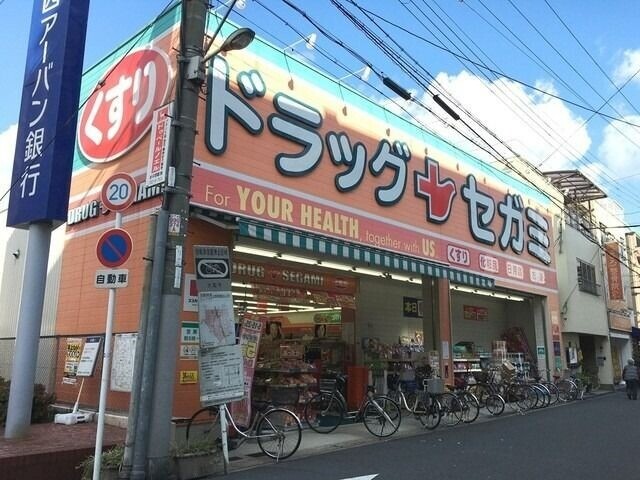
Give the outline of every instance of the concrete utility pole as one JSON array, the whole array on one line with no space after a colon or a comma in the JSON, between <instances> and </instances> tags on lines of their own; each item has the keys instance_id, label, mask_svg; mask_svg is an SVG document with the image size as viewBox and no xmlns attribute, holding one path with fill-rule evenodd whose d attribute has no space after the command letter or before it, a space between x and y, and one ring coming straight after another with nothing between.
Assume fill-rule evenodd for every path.
<instances>
[{"instance_id":1,"label":"concrete utility pole","mask_svg":"<svg viewBox=\"0 0 640 480\"><path fill-rule=\"evenodd\" d=\"M187 232L190 194L200 88L204 81L203 45L208 2L204 0L183 0L182 6L180 54L178 60L178 80L176 91L174 126L174 160L172 164L175 174L175 181L170 172L166 184L166 191L162 208L168 213L167 241L164 259L164 273L160 307L161 311L156 349L154 386L150 430L148 438L148 468L149 478L168 478L171 468L169 449L172 436L171 427L180 317L182 303L181 298L184 254L183 249Z\"/></svg>"},{"instance_id":2,"label":"concrete utility pole","mask_svg":"<svg viewBox=\"0 0 640 480\"><path fill-rule=\"evenodd\" d=\"M172 134L173 155L165 185L163 204L158 216L148 307L148 321L143 357L139 403L133 450L128 452L128 464L133 459L130 479L164 479L169 477L172 467L169 454L172 431L171 423L176 372L176 363L182 301L182 284L185 242L189 217L192 171L200 89L205 80L205 62L219 53L244 48L253 40L255 33L244 27L231 33L218 48L208 51L237 1L233 0L204 49L205 25L209 3L205 0L182 0L180 48Z\"/></svg>"}]
</instances>

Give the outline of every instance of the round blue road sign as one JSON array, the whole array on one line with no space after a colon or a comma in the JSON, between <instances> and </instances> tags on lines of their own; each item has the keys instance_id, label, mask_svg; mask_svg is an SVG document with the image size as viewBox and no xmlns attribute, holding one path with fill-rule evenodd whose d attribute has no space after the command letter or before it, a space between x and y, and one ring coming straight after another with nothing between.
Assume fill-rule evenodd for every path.
<instances>
[{"instance_id":1,"label":"round blue road sign","mask_svg":"<svg viewBox=\"0 0 640 480\"><path fill-rule=\"evenodd\" d=\"M112 228L102 234L97 243L96 251L98 259L104 267L113 268L118 267L127 261L132 251L132 240L129 234L125 230L117 228Z\"/></svg>"}]
</instances>

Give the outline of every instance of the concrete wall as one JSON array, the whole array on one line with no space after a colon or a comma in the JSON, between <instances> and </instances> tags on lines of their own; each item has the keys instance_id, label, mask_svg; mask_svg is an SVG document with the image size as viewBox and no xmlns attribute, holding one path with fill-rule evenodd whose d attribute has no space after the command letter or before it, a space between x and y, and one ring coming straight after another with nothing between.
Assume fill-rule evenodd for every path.
<instances>
[{"instance_id":1,"label":"concrete wall","mask_svg":"<svg viewBox=\"0 0 640 480\"><path fill-rule=\"evenodd\" d=\"M602 253L598 245L590 241L572 227L564 224L559 229L558 258L558 276L561 310L562 332L584 333L607 336L609 331L605 298L603 294L597 295L580 291L578 287L577 273L578 259L594 265L596 273L596 283L603 287Z\"/></svg>"}]
</instances>

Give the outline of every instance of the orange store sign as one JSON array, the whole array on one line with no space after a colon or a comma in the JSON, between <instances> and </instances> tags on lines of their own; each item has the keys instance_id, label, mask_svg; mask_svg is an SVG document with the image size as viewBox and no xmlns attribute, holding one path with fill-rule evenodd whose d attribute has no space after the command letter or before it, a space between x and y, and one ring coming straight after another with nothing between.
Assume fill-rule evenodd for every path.
<instances>
[{"instance_id":1,"label":"orange store sign","mask_svg":"<svg viewBox=\"0 0 640 480\"><path fill-rule=\"evenodd\" d=\"M194 153L192 204L402 254L434 261L491 276L515 284L556 289L556 278L552 248L552 225L545 206L550 203L535 190L463 154L377 105L338 85L292 59L286 65L279 55L258 56L250 49L225 58L215 57L208 69L207 97L202 103L198 141ZM116 139L120 126L134 124L138 127L110 152L126 153L148 129L147 115L161 102L172 77L171 68L164 60L171 45L166 36L161 43L156 39L153 52L144 53L144 68L126 70L132 86L112 84L110 97L86 106L80 119L80 150L91 160L115 158L100 150ZM104 107L123 101L122 118L105 116ZM147 165L138 154L126 157L126 167L132 171ZM79 189L85 180L81 173L74 181ZM161 80L152 88L151 79Z\"/></svg>"},{"instance_id":2,"label":"orange store sign","mask_svg":"<svg viewBox=\"0 0 640 480\"><path fill-rule=\"evenodd\" d=\"M216 58L209 77L206 106L207 124L204 143L196 146L196 162L192 188L193 202L199 205L399 253L432 260L507 279L554 288L556 282L551 253L551 223L546 215L514 189L504 192L504 185L469 168L463 173L452 152L426 151L425 144L399 130L381 129L376 134L371 128L379 119L369 118L369 122L353 122L328 95L312 85L296 81L294 90L262 61L258 70L247 63L235 73L238 89L232 87L231 67L226 59Z\"/></svg>"}]
</instances>

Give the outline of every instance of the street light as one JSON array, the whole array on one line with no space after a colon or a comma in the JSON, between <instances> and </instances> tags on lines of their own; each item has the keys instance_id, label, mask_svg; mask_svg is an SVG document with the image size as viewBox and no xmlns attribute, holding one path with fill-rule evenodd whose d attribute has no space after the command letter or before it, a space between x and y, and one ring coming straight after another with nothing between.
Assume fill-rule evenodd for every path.
<instances>
[{"instance_id":1,"label":"street light","mask_svg":"<svg viewBox=\"0 0 640 480\"><path fill-rule=\"evenodd\" d=\"M218 48L209 53L206 52L202 62L206 63L217 54L234 50L240 50L246 48L253 40L255 36L255 32L249 28L239 28L229 35Z\"/></svg>"}]
</instances>

